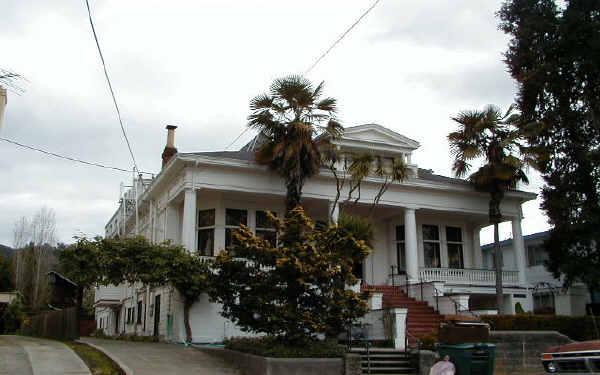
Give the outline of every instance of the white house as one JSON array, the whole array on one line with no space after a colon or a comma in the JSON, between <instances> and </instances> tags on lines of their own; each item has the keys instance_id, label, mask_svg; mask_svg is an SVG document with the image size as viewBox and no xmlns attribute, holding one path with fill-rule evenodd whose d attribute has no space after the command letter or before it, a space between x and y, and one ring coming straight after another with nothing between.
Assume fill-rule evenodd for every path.
<instances>
[{"instance_id":1,"label":"white house","mask_svg":"<svg viewBox=\"0 0 600 375\"><path fill-rule=\"evenodd\" d=\"M413 162L413 153L421 146L417 142L377 124L367 124L346 128L343 138L333 142L342 153L367 152L386 158L403 158L413 172L406 181L392 184L382 198L374 216L375 236L374 251L364 262L361 276L364 284L375 286L412 283L411 296L424 300L442 313L453 312L447 303L449 298L460 303L453 306L455 310L489 310L488 300L494 296L495 273L484 266L479 236L480 229L488 225L488 195L474 190L466 181L437 175L431 170L421 168ZM272 229L262 223L265 209L272 211L281 217L284 213L285 188L281 177L255 162L251 143L238 151L178 153L174 145L175 127L169 126L167 145L163 154L163 168L153 180L137 180L138 199L139 233L156 242L170 240L207 257L212 257L229 244L232 231L242 222L262 236L272 235ZM134 333L159 336L167 340L181 341L185 336L181 301L176 292L168 287L149 289L143 286L99 288L96 294L96 316L106 333ZM526 259L521 231L522 203L535 198L536 194L520 191L509 191L501 206L506 221L511 221L515 240L515 268L504 272L504 303L508 311L514 311L517 301L530 311L532 302L526 279ZM225 337L242 335L232 323L219 315L219 307L203 298L192 307L190 315L194 342L220 341ZM320 174L308 180L304 186L302 204L313 219L327 221L329 212L339 213L339 207L333 207L336 190L334 177L329 170L323 169ZM123 194L120 206L106 226L106 236L126 236L135 233L135 188ZM359 204L345 208L365 216L382 181L372 175L364 181Z\"/></svg>"},{"instance_id":2,"label":"white house","mask_svg":"<svg viewBox=\"0 0 600 375\"><path fill-rule=\"evenodd\" d=\"M563 288L563 282L555 277L545 268L544 263L548 258L548 254L542 243L549 237L549 232L540 232L523 237L526 253L526 276L527 286L531 291L533 303L530 311L535 313L565 315L586 315L586 305L592 302L592 297L587 287L581 283L576 283L567 289ZM514 270L518 268L512 238L499 242L502 250L502 265L504 270ZM482 248L485 268L492 269L494 264L493 255L494 243L483 245Z\"/></svg>"}]
</instances>

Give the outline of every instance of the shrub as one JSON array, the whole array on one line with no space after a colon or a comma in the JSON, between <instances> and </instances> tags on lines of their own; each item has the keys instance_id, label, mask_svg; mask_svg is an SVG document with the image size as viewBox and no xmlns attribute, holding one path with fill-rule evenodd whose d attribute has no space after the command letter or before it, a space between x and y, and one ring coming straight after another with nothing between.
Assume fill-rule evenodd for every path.
<instances>
[{"instance_id":1,"label":"shrub","mask_svg":"<svg viewBox=\"0 0 600 375\"><path fill-rule=\"evenodd\" d=\"M319 333L334 338L354 321L367 313L366 293L360 294L345 289L345 284L354 285L358 280L352 273L355 264L359 264L371 251L364 241L356 240L349 232L338 226L329 227L325 230L316 230L312 221L300 206L288 213L284 221L280 221L269 213L269 218L280 234L276 245L255 235L248 227L242 225L234 234L234 244L219 254L214 264L213 287L210 291L211 298L222 305L221 315L230 319L245 331L264 334L275 337L285 337L289 345L304 346L304 341L313 342Z\"/></svg>"},{"instance_id":2,"label":"shrub","mask_svg":"<svg viewBox=\"0 0 600 375\"><path fill-rule=\"evenodd\" d=\"M110 338L110 336L105 335L103 330L101 329L96 329L90 333L91 338L92 337L99 338Z\"/></svg>"},{"instance_id":3,"label":"shrub","mask_svg":"<svg viewBox=\"0 0 600 375\"><path fill-rule=\"evenodd\" d=\"M290 345L283 337L266 336L258 338L234 338L224 341L224 345L228 349L242 352L266 357L289 358L330 358L343 357L345 351L345 347L337 344L335 341L329 341L311 340L305 343L305 345L299 346Z\"/></svg>"},{"instance_id":4,"label":"shrub","mask_svg":"<svg viewBox=\"0 0 600 375\"><path fill-rule=\"evenodd\" d=\"M434 351L436 350L435 345L435 344L439 342L439 336L438 332L432 332L426 333L420 336L419 339L421 344L420 348L424 350L429 350Z\"/></svg>"},{"instance_id":5,"label":"shrub","mask_svg":"<svg viewBox=\"0 0 600 375\"><path fill-rule=\"evenodd\" d=\"M594 316L559 316L537 315L490 315L481 317L482 320L490 324L492 330L539 331L557 331L576 341L582 341L596 339L596 330L593 326L598 325L600 330L600 320L594 321Z\"/></svg>"},{"instance_id":6,"label":"shrub","mask_svg":"<svg viewBox=\"0 0 600 375\"><path fill-rule=\"evenodd\" d=\"M16 297L7 307L2 315L2 319L4 320L4 333L16 333L20 328L22 323L25 318L25 314L23 310L23 305L20 298Z\"/></svg>"}]
</instances>

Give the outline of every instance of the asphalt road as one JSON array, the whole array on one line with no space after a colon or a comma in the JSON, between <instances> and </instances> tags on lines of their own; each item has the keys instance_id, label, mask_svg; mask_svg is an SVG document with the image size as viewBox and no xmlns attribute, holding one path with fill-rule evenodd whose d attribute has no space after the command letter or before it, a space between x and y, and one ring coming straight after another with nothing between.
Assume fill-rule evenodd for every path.
<instances>
[{"instance_id":1,"label":"asphalt road","mask_svg":"<svg viewBox=\"0 0 600 375\"><path fill-rule=\"evenodd\" d=\"M0 375L57 375L61 374L76 375L90 375L90 371L83 361L69 348L60 342L29 337L4 335L0 335Z\"/></svg>"}]
</instances>

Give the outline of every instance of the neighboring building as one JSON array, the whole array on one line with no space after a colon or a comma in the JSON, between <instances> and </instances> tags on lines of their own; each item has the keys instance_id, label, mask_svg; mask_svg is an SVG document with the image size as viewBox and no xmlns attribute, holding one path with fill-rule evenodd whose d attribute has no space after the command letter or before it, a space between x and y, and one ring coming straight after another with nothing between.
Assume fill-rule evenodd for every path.
<instances>
[{"instance_id":1,"label":"neighboring building","mask_svg":"<svg viewBox=\"0 0 600 375\"><path fill-rule=\"evenodd\" d=\"M341 153L369 152L386 159L403 158L412 172L406 181L391 184L381 200L374 217L374 251L365 261L360 272L364 284L375 286L427 282L424 288L412 287L410 294L428 302L442 313L454 313L458 310L490 310L487 301L495 295L495 276L493 271L484 269L479 237L480 228L488 225L488 195L474 190L471 184L463 180L439 176L414 164L413 153L419 148L419 143L377 124L368 124L347 128L343 137L333 142ZM274 236L273 229L263 223L264 211L269 210L283 217L285 189L282 178L254 161L253 141L238 151L178 153L174 145L174 127L170 126L163 156L163 168L155 179L137 181L139 221L138 231L155 243L170 240L209 259L230 243L233 230L243 223L262 236ZM157 336L167 340L181 341L184 337L182 303L176 291L168 287L151 289L143 286L101 287L96 293L98 325L108 333L134 333ZM500 209L511 222L518 249L515 270L504 271L504 302L506 310L514 312L517 301L530 311L532 302L525 275L526 263L521 231L521 203L534 199L536 194L520 191L508 191ZM220 341L225 337L243 335L237 327L219 315L220 307L204 297L191 308L190 316L194 342ZM302 204L313 219L327 221L329 212L339 213L339 207L333 207L336 190L334 177L330 171L324 169L316 176L308 180L304 186ZM135 233L135 188L122 193L121 204L106 226L106 237L129 236ZM371 175L362 184L361 198L357 205L345 208L357 214L368 215L371 203L383 180ZM422 298L416 290L424 290Z\"/></svg>"},{"instance_id":2,"label":"neighboring building","mask_svg":"<svg viewBox=\"0 0 600 375\"><path fill-rule=\"evenodd\" d=\"M62 274L55 271L49 271L47 274L49 284L52 285L50 298L49 307L59 309L70 307L77 306L77 296L79 288L77 284Z\"/></svg>"},{"instance_id":3,"label":"neighboring building","mask_svg":"<svg viewBox=\"0 0 600 375\"><path fill-rule=\"evenodd\" d=\"M549 231L528 235L523 237L526 253L526 276L527 286L532 294L533 304L531 309L524 309L537 314L580 315L586 315L586 305L592 302L590 293L587 287L581 283L576 283L564 290L562 281L555 278L546 268L544 263L548 258L548 254L542 243L549 237ZM503 270L515 270L517 262L512 239L499 242L502 250ZM485 267L490 270L494 269L494 243L482 246Z\"/></svg>"}]
</instances>

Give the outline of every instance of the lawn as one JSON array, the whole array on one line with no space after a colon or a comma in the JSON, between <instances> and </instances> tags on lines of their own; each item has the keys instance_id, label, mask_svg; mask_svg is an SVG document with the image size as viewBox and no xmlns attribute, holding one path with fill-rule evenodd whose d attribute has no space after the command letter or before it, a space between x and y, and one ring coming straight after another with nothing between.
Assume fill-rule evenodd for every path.
<instances>
[{"instance_id":1,"label":"lawn","mask_svg":"<svg viewBox=\"0 0 600 375\"><path fill-rule=\"evenodd\" d=\"M89 368L91 373L94 375L125 375L125 374L118 365L103 353L88 345L81 343L70 341L65 341L64 343L69 346L72 350L76 352Z\"/></svg>"}]
</instances>

